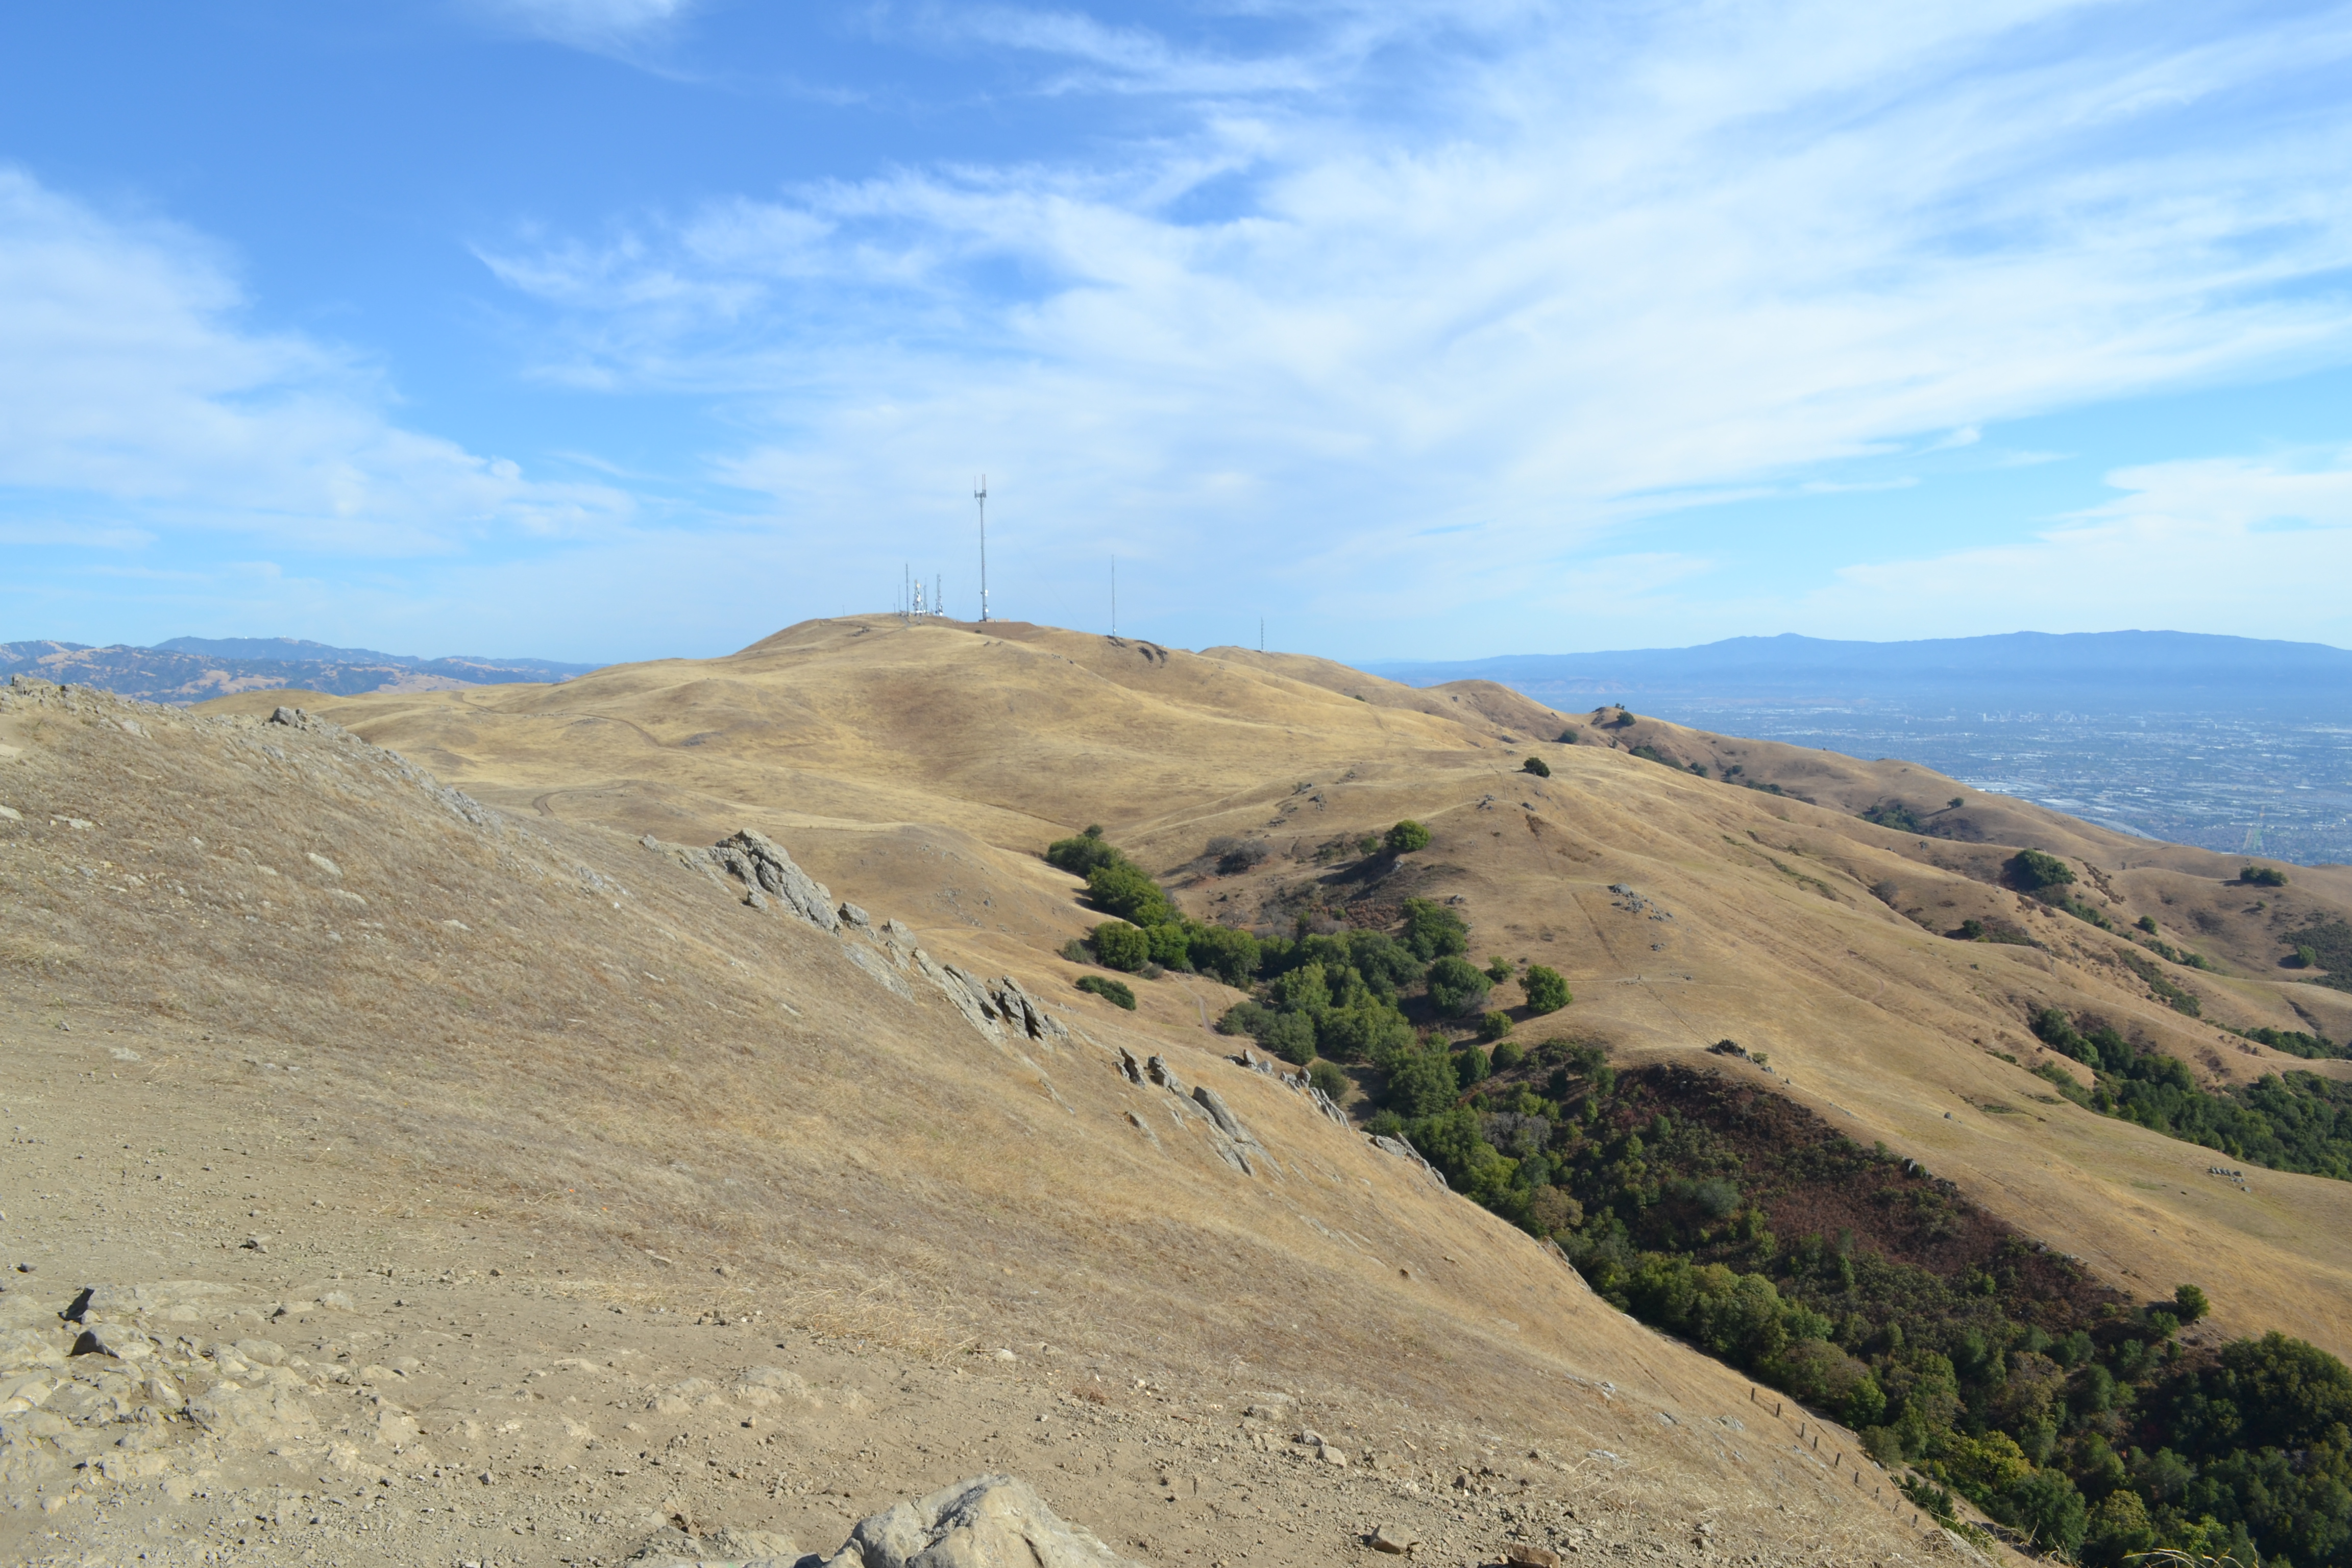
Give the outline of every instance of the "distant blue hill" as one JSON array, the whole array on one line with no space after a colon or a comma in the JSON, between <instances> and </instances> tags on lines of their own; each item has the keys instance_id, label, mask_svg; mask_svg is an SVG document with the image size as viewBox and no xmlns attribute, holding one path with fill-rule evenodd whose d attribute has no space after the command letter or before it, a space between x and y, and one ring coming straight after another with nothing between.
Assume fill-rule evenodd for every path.
<instances>
[{"instance_id":1,"label":"distant blue hill","mask_svg":"<svg viewBox=\"0 0 2352 1568\"><path fill-rule=\"evenodd\" d=\"M444 665L491 669L510 674L535 672L555 679L590 672L600 666L533 659L459 655L433 658L389 654L369 649L341 647L298 638L209 638L181 637L151 646L154 651L194 654L214 658L312 663L343 663L375 666L389 665L430 671L433 666Z\"/></svg>"},{"instance_id":2,"label":"distant blue hill","mask_svg":"<svg viewBox=\"0 0 2352 1568\"><path fill-rule=\"evenodd\" d=\"M456 656L427 659L289 638L179 638L151 647L121 646L100 647L55 641L0 642L0 676L27 676L67 684L89 685L153 701L188 704L247 690L300 689L339 695L471 685L561 682L600 667L524 658L494 658Z\"/></svg>"},{"instance_id":3,"label":"distant blue hill","mask_svg":"<svg viewBox=\"0 0 2352 1568\"><path fill-rule=\"evenodd\" d=\"M1416 686L1475 678L1503 683L1562 710L1591 707L1601 700L1682 700L1895 702L2009 702L2157 710L2231 700L2259 708L2352 707L2352 651L2320 644L2162 631L2055 634L2025 632L1974 637L1881 643L1822 639L1795 636L1737 637L1692 647L1509 656L1466 661L1374 662L1368 671Z\"/></svg>"}]
</instances>

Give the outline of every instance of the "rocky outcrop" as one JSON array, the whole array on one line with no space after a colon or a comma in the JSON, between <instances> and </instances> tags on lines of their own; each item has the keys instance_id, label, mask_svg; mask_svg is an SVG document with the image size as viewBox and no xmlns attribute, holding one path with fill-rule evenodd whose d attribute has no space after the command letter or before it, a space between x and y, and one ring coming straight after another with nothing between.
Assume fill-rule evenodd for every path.
<instances>
[{"instance_id":1,"label":"rocky outcrop","mask_svg":"<svg viewBox=\"0 0 2352 1568\"><path fill-rule=\"evenodd\" d=\"M1244 1047L1238 1056L1229 1058L1237 1065L1265 1076L1274 1077L1289 1088L1307 1096L1325 1117L1341 1127L1350 1127L1351 1123L1344 1111L1328 1094L1315 1085L1309 1073L1303 1068L1293 1073L1284 1071L1272 1060Z\"/></svg>"},{"instance_id":2,"label":"rocky outcrop","mask_svg":"<svg viewBox=\"0 0 2352 1568\"><path fill-rule=\"evenodd\" d=\"M1271 1175L1274 1162L1248 1128L1234 1116L1219 1095L1206 1086L1195 1086L1191 1092L1192 1099L1206 1112L1217 1134L1214 1143L1220 1157L1246 1175L1258 1173L1252 1157L1267 1166Z\"/></svg>"},{"instance_id":3,"label":"rocky outcrop","mask_svg":"<svg viewBox=\"0 0 2352 1568\"><path fill-rule=\"evenodd\" d=\"M1404 1138L1368 1133L1369 1142L1381 1152L1412 1163L1437 1187L1445 1188L1449 1186L1444 1175L1433 1165Z\"/></svg>"},{"instance_id":4,"label":"rocky outcrop","mask_svg":"<svg viewBox=\"0 0 2352 1568\"><path fill-rule=\"evenodd\" d=\"M721 841L709 852L719 868L746 887L745 903L763 909L771 898L780 902L793 913L828 932L837 932L843 924L829 890L795 864L782 847L758 832L745 829Z\"/></svg>"},{"instance_id":5,"label":"rocky outcrop","mask_svg":"<svg viewBox=\"0 0 2352 1568\"><path fill-rule=\"evenodd\" d=\"M954 965L936 965L919 949L915 951L919 963L974 1026L992 1037L1035 1042L1053 1051L1067 1047L1071 1037L1066 1026L1048 1013L1010 975L988 982Z\"/></svg>"},{"instance_id":6,"label":"rocky outcrop","mask_svg":"<svg viewBox=\"0 0 2352 1568\"><path fill-rule=\"evenodd\" d=\"M1138 1568L1085 1529L1060 1520L1026 1482L1001 1474L970 1479L859 1521L841 1551L824 1561L824 1568L975 1568L997 1564L1015 1568Z\"/></svg>"},{"instance_id":7,"label":"rocky outcrop","mask_svg":"<svg viewBox=\"0 0 2352 1568\"><path fill-rule=\"evenodd\" d=\"M861 1520L832 1555L798 1554L786 1537L727 1528L695 1536L673 1526L661 1530L628 1560L638 1568L1143 1568L1120 1556L1087 1530L1060 1519L1027 1482L1005 1475L982 1475Z\"/></svg>"}]
</instances>

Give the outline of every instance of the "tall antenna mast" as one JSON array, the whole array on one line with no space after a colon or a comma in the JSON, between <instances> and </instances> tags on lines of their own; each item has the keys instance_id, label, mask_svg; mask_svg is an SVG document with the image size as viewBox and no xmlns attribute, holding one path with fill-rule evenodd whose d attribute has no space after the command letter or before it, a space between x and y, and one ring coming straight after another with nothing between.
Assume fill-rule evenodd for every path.
<instances>
[{"instance_id":1,"label":"tall antenna mast","mask_svg":"<svg viewBox=\"0 0 2352 1568\"><path fill-rule=\"evenodd\" d=\"M985 531L985 503L988 494L984 473L976 485L974 494L979 512L982 601L980 621L984 625L989 619L989 605L986 570Z\"/></svg>"},{"instance_id":2,"label":"tall antenna mast","mask_svg":"<svg viewBox=\"0 0 2352 1568\"><path fill-rule=\"evenodd\" d=\"M1265 650L1265 619L1262 616L1260 632L1260 651L1262 655Z\"/></svg>"},{"instance_id":3,"label":"tall antenna mast","mask_svg":"<svg viewBox=\"0 0 2352 1568\"><path fill-rule=\"evenodd\" d=\"M1110 569L1110 589L1111 633L1114 638L1117 635L1117 559L1115 555L1111 557Z\"/></svg>"}]
</instances>

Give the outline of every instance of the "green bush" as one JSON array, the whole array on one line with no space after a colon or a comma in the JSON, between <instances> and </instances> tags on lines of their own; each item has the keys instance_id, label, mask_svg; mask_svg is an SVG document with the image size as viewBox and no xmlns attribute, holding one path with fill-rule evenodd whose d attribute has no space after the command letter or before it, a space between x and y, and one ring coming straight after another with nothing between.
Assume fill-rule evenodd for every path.
<instances>
[{"instance_id":1,"label":"green bush","mask_svg":"<svg viewBox=\"0 0 2352 1568\"><path fill-rule=\"evenodd\" d=\"M1431 1116L1452 1108L1461 1092L1454 1058L1443 1050L1426 1048L1402 1055L1389 1068L1382 1098L1387 1108L1412 1120Z\"/></svg>"},{"instance_id":2,"label":"green bush","mask_svg":"<svg viewBox=\"0 0 2352 1568\"><path fill-rule=\"evenodd\" d=\"M1430 832L1423 824L1411 819L1396 822L1386 833L1382 843L1390 855L1403 855L1426 848L1431 841Z\"/></svg>"},{"instance_id":3,"label":"green bush","mask_svg":"<svg viewBox=\"0 0 2352 1568\"><path fill-rule=\"evenodd\" d=\"M1509 1035L1513 1027L1513 1021L1507 1011L1491 1010L1482 1014L1479 1028L1479 1039L1489 1042L1500 1041Z\"/></svg>"},{"instance_id":4,"label":"green bush","mask_svg":"<svg viewBox=\"0 0 2352 1568\"><path fill-rule=\"evenodd\" d=\"M1076 983L1076 988L1098 996L1126 1010L1135 1010L1137 1004L1133 990L1123 982L1100 975L1090 974L1080 977Z\"/></svg>"},{"instance_id":5,"label":"green bush","mask_svg":"<svg viewBox=\"0 0 2352 1568\"><path fill-rule=\"evenodd\" d=\"M1403 943L1421 963L1467 952L1468 925L1453 910L1426 899L1407 899L1402 908L1404 926Z\"/></svg>"},{"instance_id":6,"label":"green bush","mask_svg":"<svg viewBox=\"0 0 2352 1568\"><path fill-rule=\"evenodd\" d=\"M1380 1062L1412 1046L1413 1035L1410 1025L1393 1005L1374 997L1349 1005L1333 1006L1313 1021L1319 1054L1339 1061Z\"/></svg>"},{"instance_id":7,"label":"green bush","mask_svg":"<svg viewBox=\"0 0 2352 1568\"><path fill-rule=\"evenodd\" d=\"M1081 835L1055 841L1047 848L1045 857L1049 863L1072 875L1084 878L1100 867L1120 863L1125 859L1118 849L1104 840L1099 824L1087 826Z\"/></svg>"},{"instance_id":8,"label":"green bush","mask_svg":"<svg viewBox=\"0 0 2352 1568\"><path fill-rule=\"evenodd\" d=\"M1495 1045L1491 1053L1492 1065L1496 1071L1507 1071L1519 1067L1526 1060L1527 1053L1516 1041L1505 1037Z\"/></svg>"},{"instance_id":9,"label":"green bush","mask_svg":"<svg viewBox=\"0 0 2352 1568\"><path fill-rule=\"evenodd\" d=\"M1538 1016L1559 1011L1573 1000L1563 976L1545 965L1530 965L1522 976L1522 985L1530 1011Z\"/></svg>"},{"instance_id":10,"label":"green bush","mask_svg":"<svg viewBox=\"0 0 2352 1568\"><path fill-rule=\"evenodd\" d=\"M1186 922L1173 921L1147 927L1150 961L1167 968L1188 970L1193 967L1190 953L1190 930Z\"/></svg>"},{"instance_id":11,"label":"green bush","mask_svg":"<svg viewBox=\"0 0 2352 1568\"><path fill-rule=\"evenodd\" d=\"M1551 775L1551 770L1547 763L1538 756L1529 755L1525 760L1522 765L1522 772L1549 779Z\"/></svg>"},{"instance_id":12,"label":"green bush","mask_svg":"<svg viewBox=\"0 0 2352 1568\"><path fill-rule=\"evenodd\" d=\"M2249 865L2242 869L2239 879L2242 884L2267 887L2283 887L2287 885L2288 879L2284 872L2273 867Z\"/></svg>"},{"instance_id":13,"label":"green bush","mask_svg":"<svg viewBox=\"0 0 2352 1568\"><path fill-rule=\"evenodd\" d=\"M1260 1028L1254 1033L1257 1042L1268 1051L1297 1065L1305 1066L1318 1055L1315 1026L1311 1019L1297 1014L1265 1013Z\"/></svg>"},{"instance_id":14,"label":"green bush","mask_svg":"<svg viewBox=\"0 0 2352 1568\"><path fill-rule=\"evenodd\" d=\"M1150 937L1143 929L1120 921L1107 921L1097 925L1089 936L1090 942L1098 962L1106 967L1129 973L1139 971L1152 960Z\"/></svg>"},{"instance_id":15,"label":"green bush","mask_svg":"<svg viewBox=\"0 0 2352 1568\"><path fill-rule=\"evenodd\" d=\"M2005 869L2011 885L2024 891L2036 893L2074 882L2076 879L2071 868L2063 858L2030 847L2021 851L2006 863Z\"/></svg>"},{"instance_id":16,"label":"green bush","mask_svg":"<svg viewBox=\"0 0 2352 1568\"><path fill-rule=\"evenodd\" d=\"M1194 969L1211 975L1237 989L1245 989L1258 973L1262 960L1260 943L1248 931L1214 924L1190 927L1190 953Z\"/></svg>"},{"instance_id":17,"label":"green bush","mask_svg":"<svg viewBox=\"0 0 2352 1568\"><path fill-rule=\"evenodd\" d=\"M1096 907L1139 926L1170 923L1180 918L1158 884L1142 869L1123 859L1097 867L1087 876L1089 895Z\"/></svg>"},{"instance_id":18,"label":"green bush","mask_svg":"<svg viewBox=\"0 0 2352 1568\"><path fill-rule=\"evenodd\" d=\"M1901 802L1883 801L1859 814L1863 819L1877 826L1915 835L1926 832L1924 825L1915 811Z\"/></svg>"},{"instance_id":19,"label":"green bush","mask_svg":"<svg viewBox=\"0 0 2352 1568\"><path fill-rule=\"evenodd\" d=\"M1339 1067L1328 1061L1318 1059L1308 1065L1309 1079L1313 1086L1335 1101L1341 1100L1349 1089L1349 1079Z\"/></svg>"},{"instance_id":20,"label":"green bush","mask_svg":"<svg viewBox=\"0 0 2352 1568\"><path fill-rule=\"evenodd\" d=\"M1491 983L1498 984L1510 978L1515 970L1513 964L1499 955L1490 955L1489 963L1484 971Z\"/></svg>"},{"instance_id":21,"label":"green bush","mask_svg":"<svg viewBox=\"0 0 2352 1568\"><path fill-rule=\"evenodd\" d=\"M2136 922L2138 929L2150 935L2158 934L2159 928L2155 919L2149 915L2142 915Z\"/></svg>"},{"instance_id":22,"label":"green bush","mask_svg":"<svg viewBox=\"0 0 2352 1568\"><path fill-rule=\"evenodd\" d=\"M1475 1046L1471 1046L1454 1053L1454 1074L1456 1081L1463 1089L1467 1089L1486 1079L1491 1074L1491 1064L1486 1053Z\"/></svg>"},{"instance_id":23,"label":"green bush","mask_svg":"<svg viewBox=\"0 0 2352 1568\"><path fill-rule=\"evenodd\" d=\"M1430 967L1425 983L1432 1004L1444 1014L1465 1016L1481 1011L1491 986L1485 973L1459 956L1450 954L1437 959Z\"/></svg>"},{"instance_id":24,"label":"green bush","mask_svg":"<svg viewBox=\"0 0 2352 1568\"><path fill-rule=\"evenodd\" d=\"M1577 727L1571 724L1564 728L1555 743L1567 744L1576 744L1578 740Z\"/></svg>"}]
</instances>

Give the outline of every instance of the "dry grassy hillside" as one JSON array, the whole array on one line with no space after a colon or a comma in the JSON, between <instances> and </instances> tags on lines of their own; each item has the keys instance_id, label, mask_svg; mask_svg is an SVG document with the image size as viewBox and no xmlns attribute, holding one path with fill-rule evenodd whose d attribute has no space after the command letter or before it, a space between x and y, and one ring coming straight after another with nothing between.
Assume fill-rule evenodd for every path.
<instances>
[{"instance_id":1,"label":"dry grassy hillside","mask_svg":"<svg viewBox=\"0 0 2352 1568\"><path fill-rule=\"evenodd\" d=\"M1383 1524L1450 1561L1490 1560L1510 1541L1708 1560L1885 1562L1934 1550L1835 1433L1752 1404L1744 1381L1600 1304L1558 1257L1328 1119L1296 1087L1231 1062L1186 1005L1123 1015L1070 991L1036 936L1077 926L1065 884L1023 852L1055 815L1143 796L1170 850L1205 820L1338 809L1241 779L1237 758L1259 745L1327 779L1335 746L1365 750L1367 805L1459 792L1475 746L1453 728L1187 657L1094 652L1058 634L899 636L900 649L953 648L980 667L978 681L875 658L892 634L843 626L789 633L740 661L615 671L578 707L531 692L351 712L517 807L506 816L334 726L175 711L39 685L0 689L0 1047L14 1137L0 1170L11 1285L0 1297L0 1553L22 1561L615 1562L662 1521L783 1531L828 1552L857 1512L989 1468L1028 1474L1061 1511L1149 1562L1328 1563ZM741 826L810 847L871 921L826 931L691 851ZM958 992L943 964L1016 980L1043 1008ZM1129 1069L1160 1057L1179 1086Z\"/></svg>"},{"instance_id":2,"label":"dry grassy hillside","mask_svg":"<svg viewBox=\"0 0 2352 1568\"><path fill-rule=\"evenodd\" d=\"M1016 624L979 627L873 617L799 625L726 659L616 668L564 686L322 700L329 714L516 812L696 840L751 821L783 837L841 890L1047 978L1076 975L1051 950L1096 919L1036 854L1049 839L1091 822L1169 879L1194 914L1245 923L1376 918L1409 893L1462 899L1477 952L1547 963L1567 974L1578 1001L1539 1026L1610 1043L1625 1061L1687 1056L1725 1037L1769 1053L1776 1083L1855 1134L1918 1157L1994 1210L2141 1298L2188 1279L2216 1282L2219 1322L2239 1331L2292 1323L2338 1353L2352 1353L2352 1186L2319 1178L2256 1172L2247 1189L2208 1176L2209 1152L2061 1103L2029 1069L2050 1058L2024 1027L2042 1005L2103 1016L2220 1081L2305 1065L2216 1026L2352 1032L2352 997L2278 968L2280 931L2352 908L2352 871L2298 871L2284 890L2234 886L2241 861L2126 837L2025 804L1973 795L1927 770L1701 733L1614 712L1561 716L1486 685L1415 691L1322 661L1226 649L1202 654ZM2078 898L2123 928L2144 913L2216 967L2163 974L2200 1000L2201 1021L2168 1007L2131 964L2150 962L2126 941L2001 886L2007 858L2031 846L2079 866ZM1232 994L1190 976L1143 986L1147 1019L1197 1022ZM1396 870L1356 844L1401 816L1427 821L1436 842ZM1251 873L1222 878L1202 850L1216 836L1263 838L1276 854ZM1956 942L1946 934L1971 918L2029 936L2036 946ZM1911 809L1919 831L1874 826L1854 814L1888 803ZM1547 759L1549 780L1518 771L1528 753Z\"/></svg>"}]
</instances>

